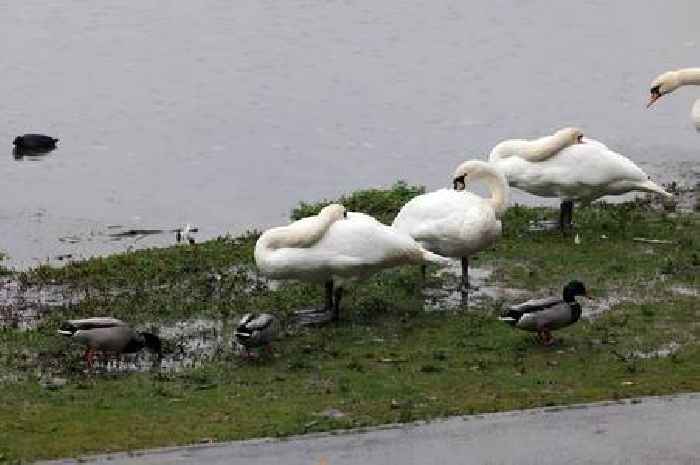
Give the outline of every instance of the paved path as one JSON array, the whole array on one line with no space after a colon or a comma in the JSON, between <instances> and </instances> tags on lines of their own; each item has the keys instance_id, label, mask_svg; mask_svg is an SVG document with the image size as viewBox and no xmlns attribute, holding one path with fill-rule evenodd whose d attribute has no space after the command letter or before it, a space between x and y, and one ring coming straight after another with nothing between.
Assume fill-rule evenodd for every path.
<instances>
[{"instance_id":1,"label":"paved path","mask_svg":"<svg viewBox=\"0 0 700 465\"><path fill-rule=\"evenodd\" d=\"M89 458L79 463L110 465L211 465L234 464L259 465L422 465L507 464L530 465L599 464L662 465L669 464L700 465L700 393L665 397L651 397L630 401L602 403L452 418L419 425L400 426L394 425L363 432L355 431L332 435L323 434L299 436L286 440L255 440L210 445L161 449L133 455L117 454ZM55 464L74 464L73 460L46 462Z\"/></svg>"}]
</instances>

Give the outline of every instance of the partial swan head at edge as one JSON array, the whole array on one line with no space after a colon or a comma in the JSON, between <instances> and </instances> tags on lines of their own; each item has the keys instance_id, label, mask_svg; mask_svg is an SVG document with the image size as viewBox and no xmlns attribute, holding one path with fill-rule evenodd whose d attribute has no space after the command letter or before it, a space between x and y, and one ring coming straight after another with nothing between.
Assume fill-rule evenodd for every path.
<instances>
[{"instance_id":1,"label":"partial swan head at edge","mask_svg":"<svg viewBox=\"0 0 700 465\"><path fill-rule=\"evenodd\" d=\"M685 85L700 85L700 68L684 68L677 70L664 72L655 78L650 85L650 98L646 108L648 108L658 100L662 96L668 94Z\"/></svg>"},{"instance_id":2,"label":"partial swan head at edge","mask_svg":"<svg viewBox=\"0 0 700 465\"><path fill-rule=\"evenodd\" d=\"M681 86L680 76L678 71L669 71L661 74L653 80L650 86L650 99L647 105L647 109L662 96L672 92Z\"/></svg>"}]
</instances>

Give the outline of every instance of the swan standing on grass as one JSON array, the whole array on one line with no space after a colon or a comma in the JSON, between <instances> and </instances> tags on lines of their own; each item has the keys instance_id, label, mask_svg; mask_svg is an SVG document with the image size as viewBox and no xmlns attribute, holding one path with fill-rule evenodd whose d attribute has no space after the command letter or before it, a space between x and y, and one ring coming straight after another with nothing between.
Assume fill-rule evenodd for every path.
<instances>
[{"instance_id":1,"label":"swan standing on grass","mask_svg":"<svg viewBox=\"0 0 700 465\"><path fill-rule=\"evenodd\" d=\"M674 71L670 71L663 73L653 80L650 87L650 99L647 105L647 109L662 96L668 94L685 85L700 85L700 68L686 68ZM697 130L700 131L700 98L694 104L691 111L691 117Z\"/></svg>"},{"instance_id":2,"label":"swan standing on grass","mask_svg":"<svg viewBox=\"0 0 700 465\"><path fill-rule=\"evenodd\" d=\"M293 279L325 283L326 301L323 310L306 314L309 321L318 322L338 319L344 283L350 279L363 278L383 269L402 265L434 263L445 266L449 264L449 260L425 250L409 236L379 222L367 214L348 212L342 205L332 204L323 208L316 216L300 219L287 226L276 227L265 231L257 241L254 254L256 265L263 274L274 279Z\"/></svg>"},{"instance_id":3,"label":"swan standing on grass","mask_svg":"<svg viewBox=\"0 0 700 465\"><path fill-rule=\"evenodd\" d=\"M487 162L472 160L462 163L456 170L453 177L454 189L443 189L415 197L402 207L392 225L397 230L407 233L426 249L443 256L460 258L462 267L462 301L465 305L468 300L469 279L468 274L468 257L473 254L490 246L501 236L502 228L500 218L506 208L509 192L506 180L500 172ZM479 179L486 182L491 192L491 198L483 198L465 190L466 185Z\"/></svg>"},{"instance_id":4,"label":"swan standing on grass","mask_svg":"<svg viewBox=\"0 0 700 465\"><path fill-rule=\"evenodd\" d=\"M490 152L489 161L505 174L511 187L516 187L532 194L547 197L558 197L562 199L560 213L560 230L571 229L573 206L574 201L588 203L602 196L623 194L632 191L643 191L656 193L669 197L673 196L651 180L650 177L629 159L607 148L604 144L591 139L583 138L583 133L575 128L564 128L549 136L533 140L512 139L500 143Z\"/></svg>"}]
</instances>

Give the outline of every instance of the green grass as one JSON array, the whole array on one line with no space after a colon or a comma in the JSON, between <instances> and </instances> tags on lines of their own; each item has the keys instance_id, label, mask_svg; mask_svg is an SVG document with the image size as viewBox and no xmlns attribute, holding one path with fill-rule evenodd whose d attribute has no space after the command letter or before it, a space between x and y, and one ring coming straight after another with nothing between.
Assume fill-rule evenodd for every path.
<instances>
[{"instance_id":1,"label":"green grass","mask_svg":"<svg viewBox=\"0 0 700 465\"><path fill-rule=\"evenodd\" d=\"M389 271L349 287L342 322L323 328L294 330L276 344L274 357L246 363L227 351L199 367L176 374L151 373L111 376L83 374L79 350L54 334L61 318L108 314L144 325L199 317L227 319L248 309L273 311L284 318L293 310L321 301L321 288L292 282L273 292L253 272L252 250L257 236L254 232L238 238L223 238L197 245L134 252L75 263L60 269L42 267L18 276L26 285L65 284L84 299L78 304L59 307L34 331L0 330L0 369L32 374L37 366L69 380L63 389L45 391L31 374L27 381L3 384L0 410L0 460L11 462L158 446L304 433L473 413L699 390L700 314L696 297L673 292L673 287L700 289L700 242L696 239L700 221L697 215L668 215L637 202L619 205L596 205L574 212L581 244L555 233L529 232L528 221L557 215L553 210L512 207L504 218L505 238L470 264L494 268L492 279L509 287L528 289L535 294L557 291L572 277L584 280L597 300L625 297L597 319L584 321L557 333L558 345L548 349L535 344L531 335L513 330L495 319L502 302L486 300L468 310L448 307L434 313L424 310L419 270L414 266ZM402 203L423 189L398 183L392 189L363 191L343 198L351 210L369 212L389 222ZM669 357L644 356L673 342L681 347ZM634 237L674 240L674 245L654 245L632 241ZM294 217L314 212L321 206L304 204L294 211ZM331 407L343 411L345 417L327 418L318 414ZM431 277L428 286L441 287L443 278ZM27 351L40 353L38 358L26 357ZM212 285L212 272L222 277Z\"/></svg>"}]
</instances>

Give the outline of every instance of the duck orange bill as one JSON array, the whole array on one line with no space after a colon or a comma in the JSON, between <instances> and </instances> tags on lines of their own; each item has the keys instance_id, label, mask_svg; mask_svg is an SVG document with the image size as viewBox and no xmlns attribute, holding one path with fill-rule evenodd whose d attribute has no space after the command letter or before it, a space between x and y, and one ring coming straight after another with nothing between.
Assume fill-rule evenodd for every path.
<instances>
[{"instance_id":1,"label":"duck orange bill","mask_svg":"<svg viewBox=\"0 0 700 465\"><path fill-rule=\"evenodd\" d=\"M660 98L660 95L658 94L651 94L650 97L650 99L647 105L646 104L646 108L648 108L656 101Z\"/></svg>"}]
</instances>

